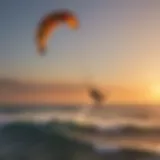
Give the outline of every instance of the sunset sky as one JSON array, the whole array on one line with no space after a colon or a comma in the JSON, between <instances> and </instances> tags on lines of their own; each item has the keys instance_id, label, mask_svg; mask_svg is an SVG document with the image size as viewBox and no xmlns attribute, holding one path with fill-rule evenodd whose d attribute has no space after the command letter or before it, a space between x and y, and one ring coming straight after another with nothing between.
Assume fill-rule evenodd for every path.
<instances>
[{"instance_id":1,"label":"sunset sky","mask_svg":"<svg viewBox=\"0 0 160 160\"><path fill-rule=\"evenodd\" d=\"M152 103L159 102L160 96L160 4L160 0L103 0L40 0L2 0L0 7L1 12L0 17L1 22L0 33L0 102L40 102L64 102L71 101L76 102L88 100L84 94L84 88L80 86L72 86L72 83L80 83L91 82L102 87L104 92L110 91L110 102L123 103L143 103L147 102ZM61 9L62 8L67 8L75 12L80 22L80 28L76 31L71 30L65 26L58 29L51 38L48 45L48 52L46 56L42 57L38 55L34 41L37 24L41 18L47 13L53 10ZM38 86L35 90L33 83ZM47 88L50 88L48 92Z\"/></svg>"}]
</instances>

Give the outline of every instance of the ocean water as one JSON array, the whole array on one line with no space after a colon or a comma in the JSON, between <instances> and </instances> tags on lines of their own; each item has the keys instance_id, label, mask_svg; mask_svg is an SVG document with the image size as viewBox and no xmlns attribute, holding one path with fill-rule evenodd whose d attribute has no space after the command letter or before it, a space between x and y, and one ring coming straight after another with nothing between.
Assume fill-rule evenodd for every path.
<instances>
[{"instance_id":1,"label":"ocean water","mask_svg":"<svg viewBox=\"0 0 160 160\"><path fill-rule=\"evenodd\" d=\"M1 133L9 124L16 124L20 122L32 124L36 125L40 131L49 131L49 133L57 133L62 136L85 144L91 145L100 158L104 157L110 156L114 159L131 159L131 154L134 160L140 159L138 160L160 159L160 106L139 105L111 105L94 107L89 105L83 106L69 106L57 105L53 106L49 105L1 105L0 110L0 119ZM6 143L2 141L4 134L1 134L1 139L0 143ZM10 132L11 134L6 140L13 136ZM0 146L2 151L4 144ZM7 150L4 151L7 153ZM1 151L0 156L1 158Z\"/></svg>"}]
</instances>

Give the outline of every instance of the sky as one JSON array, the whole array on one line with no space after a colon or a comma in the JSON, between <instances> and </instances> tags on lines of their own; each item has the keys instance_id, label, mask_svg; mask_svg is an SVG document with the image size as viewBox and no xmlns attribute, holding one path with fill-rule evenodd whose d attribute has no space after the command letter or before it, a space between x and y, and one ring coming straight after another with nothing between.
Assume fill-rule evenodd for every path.
<instances>
[{"instance_id":1,"label":"sky","mask_svg":"<svg viewBox=\"0 0 160 160\"><path fill-rule=\"evenodd\" d=\"M160 29L160 0L136 0L132 1L126 0L94 0L90 1L82 0L18 0L11 1L9 0L1 0L0 10L1 10L0 18L1 22L0 31L0 85L3 89L4 80L6 80L7 87L15 85L15 81L19 83L23 82L26 84L18 84L22 88L26 88L26 85L33 86L33 84L38 84L44 98L40 98L40 94L37 95L37 102L41 99L45 99L50 96L49 101L53 101L52 92L44 91L41 83L45 83L46 87L52 83L53 89L56 95L57 90L54 90L55 86L59 85L60 91L64 86L69 86L73 83L92 83L102 87L105 92L108 88L112 94L110 98L112 102L159 102L160 96L160 65L159 61L160 57ZM77 16L80 22L80 26L78 30L74 31L64 26L60 27L52 36L48 43L48 52L46 56L42 57L38 55L35 44L35 33L39 20L48 12L64 8L72 10ZM29 91L23 90L23 96L15 89L12 96L8 96L12 87L5 92L1 89L0 94L0 101L30 101L33 97L33 87L29 87ZM75 91L75 87L71 87L67 89L68 94L74 88L73 92L70 96L70 101L75 100L73 96L76 92L79 102L81 98L79 88ZM58 101L63 101L65 96L61 95L64 91L58 97L53 99L61 99ZM30 99L25 95L30 95Z\"/></svg>"}]
</instances>

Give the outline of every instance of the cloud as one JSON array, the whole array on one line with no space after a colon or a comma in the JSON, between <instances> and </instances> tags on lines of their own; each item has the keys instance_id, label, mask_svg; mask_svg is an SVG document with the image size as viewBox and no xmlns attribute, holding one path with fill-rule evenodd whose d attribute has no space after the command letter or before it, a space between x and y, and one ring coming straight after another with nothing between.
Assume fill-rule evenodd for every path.
<instances>
[{"instance_id":1,"label":"cloud","mask_svg":"<svg viewBox=\"0 0 160 160\"><path fill-rule=\"evenodd\" d=\"M40 102L41 103L46 102L50 103L59 101L62 102L71 102L71 100L76 101L80 95L83 91L83 87L79 85L66 83L60 83L46 84L28 83L10 79L0 79L0 102L6 102L4 103L11 102L20 102L25 103L29 102L32 103L36 103Z\"/></svg>"},{"instance_id":2,"label":"cloud","mask_svg":"<svg viewBox=\"0 0 160 160\"><path fill-rule=\"evenodd\" d=\"M59 83L47 84L29 83L23 82L10 79L0 79L0 92L4 91L10 93L20 93L24 94L22 93L33 92L50 92L54 91L58 92L59 91L63 92L68 91L66 92L70 91L73 92L79 90L83 89L82 88L82 87L77 85L66 83L67 84L63 83Z\"/></svg>"}]
</instances>

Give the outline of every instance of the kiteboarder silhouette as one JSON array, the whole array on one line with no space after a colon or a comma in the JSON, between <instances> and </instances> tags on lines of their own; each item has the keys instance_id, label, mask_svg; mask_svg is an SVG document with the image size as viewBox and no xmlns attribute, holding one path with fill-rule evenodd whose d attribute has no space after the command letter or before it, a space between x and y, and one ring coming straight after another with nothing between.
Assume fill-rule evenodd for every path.
<instances>
[{"instance_id":1,"label":"kiteboarder silhouette","mask_svg":"<svg viewBox=\"0 0 160 160\"><path fill-rule=\"evenodd\" d=\"M103 102L105 98L101 91L94 87L90 87L92 88L89 88L89 97L93 100L95 105L102 105Z\"/></svg>"}]
</instances>

